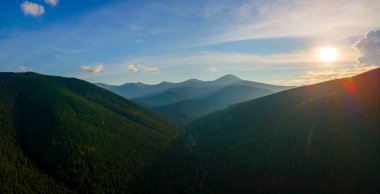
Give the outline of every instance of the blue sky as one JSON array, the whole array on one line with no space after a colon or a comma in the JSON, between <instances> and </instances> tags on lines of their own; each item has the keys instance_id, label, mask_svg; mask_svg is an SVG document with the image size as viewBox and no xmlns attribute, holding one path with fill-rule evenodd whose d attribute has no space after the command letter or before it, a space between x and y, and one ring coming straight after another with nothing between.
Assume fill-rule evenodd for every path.
<instances>
[{"instance_id":1,"label":"blue sky","mask_svg":"<svg viewBox=\"0 0 380 194\"><path fill-rule=\"evenodd\" d=\"M206 0L202 1L186 0L155 1L143 0L137 1L107 0L31 0L27 1L9 0L1 0L0 5L0 71L34 71L38 73L80 78L92 82L102 82L112 84L121 84L127 82L157 83L163 81L181 81L192 78L211 80L226 74L234 74L245 79L276 84L301 85L320 81L324 79L357 74L366 70L377 67L377 63L367 62L357 63L357 58L374 58L372 53L368 53L366 49L359 49L352 45L364 38L367 32L378 29L380 24L380 3L376 0L338 0L334 1L326 0L303 1L293 0L233 0L228 1L218 0ZM325 46L335 47L338 52L337 60L329 63L321 61L318 56L319 48ZM375 32L375 39L369 39L368 45L374 45L380 38Z\"/></svg>"}]
</instances>

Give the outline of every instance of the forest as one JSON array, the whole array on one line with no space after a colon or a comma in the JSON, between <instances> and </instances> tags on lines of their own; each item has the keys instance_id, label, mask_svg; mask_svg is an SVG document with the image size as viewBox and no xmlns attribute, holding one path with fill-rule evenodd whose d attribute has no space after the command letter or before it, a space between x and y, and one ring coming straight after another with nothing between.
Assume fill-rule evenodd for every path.
<instances>
[{"instance_id":1,"label":"forest","mask_svg":"<svg viewBox=\"0 0 380 194\"><path fill-rule=\"evenodd\" d=\"M128 191L129 185L143 173L144 169L157 159L160 153L168 147L178 134L168 121L120 97L87 82L72 78L62 78L31 73L18 74L14 73L0 73L0 108L0 128L1 140L0 175L1 191L6 193L120 193Z\"/></svg>"},{"instance_id":2,"label":"forest","mask_svg":"<svg viewBox=\"0 0 380 194\"><path fill-rule=\"evenodd\" d=\"M354 77L334 80L317 84L295 88L245 102L239 103L200 118L181 128L174 122L140 107L132 102L87 82L72 78L65 78L29 73L0 73L1 94L0 127L1 142L0 151L0 187L4 193L377 193L380 189L378 182L380 178L380 85L380 69L376 69Z\"/></svg>"}]
</instances>

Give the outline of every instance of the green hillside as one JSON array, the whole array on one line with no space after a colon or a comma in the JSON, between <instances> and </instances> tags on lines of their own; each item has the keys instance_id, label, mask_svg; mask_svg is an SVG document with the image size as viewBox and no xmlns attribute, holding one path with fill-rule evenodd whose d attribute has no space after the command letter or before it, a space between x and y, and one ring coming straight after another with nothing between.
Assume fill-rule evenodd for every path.
<instances>
[{"instance_id":1,"label":"green hillside","mask_svg":"<svg viewBox=\"0 0 380 194\"><path fill-rule=\"evenodd\" d=\"M150 173L153 178L144 180L149 186L163 193L316 193L380 193L380 68L351 78L337 80L289 90L233 106L227 109L210 114L188 125L185 130L184 141L170 151L167 157L160 160L157 164L157 168ZM173 160L179 161L174 164L169 161Z\"/></svg>"},{"instance_id":2,"label":"green hillside","mask_svg":"<svg viewBox=\"0 0 380 194\"><path fill-rule=\"evenodd\" d=\"M0 73L0 171L0 191L6 193L63 193L67 192L90 193L122 193L127 192L129 187L135 179L140 177L148 166L154 162L162 151L176 138L176 134L168 122L156 115L122 98L96 86L80 80L41 75L33 73Z\"/></svg>"},{"instance_id":3,"label":"green hillside","mask_svg":"<svg viewBox=\"0 0 380 194\"><path fill-rule=\"evenodd\" d=\"M34 73L17 74L13 73L0 73L0 184L1 192L8 193L335 193L380 193L380 84L380 68L351 78L341 79L293 89L231 106L223 110L212 113L191 123L184 128L179 139L171 124L158 116L114 94L81 80L38 75ZM232 86L224 95L228 100L244 86Z\"/></svg>"}]
</instances>

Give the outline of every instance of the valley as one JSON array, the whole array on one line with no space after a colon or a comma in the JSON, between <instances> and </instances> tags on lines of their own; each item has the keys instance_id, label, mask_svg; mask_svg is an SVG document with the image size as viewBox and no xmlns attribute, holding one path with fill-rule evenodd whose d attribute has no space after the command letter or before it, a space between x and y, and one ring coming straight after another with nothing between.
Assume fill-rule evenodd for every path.
<instances>
[{"instance_id":1,"label":"valley","mask_svg":"<svg viewBox=\"0 0 380 194\"><path fill-rule=\"evenodd\" d=\"M204 81L193 79L178 83L163 82L156 85L149 85L141 83L127 83L120 86L114 86L98 83L97 85L122 96L150 110L173 120L182 125L207 114L217 110L226 108L230 105L245 101L250 100L268 95L295 87L291 86L279 86L243 80L233 75L226 75L213 81Z\"/></svg>"},{"instance_id":2,"label":"valley","mask_svg":"<svg viewBox=\"0 0 380 194\"><path fill-rule=\"evenodd\" d=\"M372 193L379 190L377 182L380 178L379 157L380 122L379 124L380 70L376 69L351 78L340 79L302 87L290 89L263 97L239 103L217 111L178 127L182 120L168 119L148 111L121 97L81 80L40 75L33 73L18 74L12 73L0 73L0 81L2 89L1 136L3 140L1 146L1 170L2 190L10 192L18 191L28 188L37 193L115 192L142 193L249 193L253 192L262 193L294 192L305 193ZM234 93L226 89L235 88L250 91L246 86L228 86L209 96L211 99L215 94L226 95L229 100ZM14 177L15 173L23 175L21 180ZM197 90L199 95L204 94L203 90ZM194 100L194 106L201 103Z\"/></svg>"},{"instance_id":3,"label":"valley","mask_svg":"<svg viewBox=\"0 0 380 194\"><path fill-rule=\"evenodd\" d=\"M203 1L183 0L0 0L0 194L380 194L380 0L207 0Z\"/></svg>"}]
</instances>

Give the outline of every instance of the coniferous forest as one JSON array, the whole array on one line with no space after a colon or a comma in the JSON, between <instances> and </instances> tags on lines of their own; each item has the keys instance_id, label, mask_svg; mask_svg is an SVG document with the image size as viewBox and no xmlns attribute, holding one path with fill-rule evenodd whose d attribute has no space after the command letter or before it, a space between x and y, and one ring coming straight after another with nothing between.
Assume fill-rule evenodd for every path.
<instances>
[{"instance_id":1,"label":"coniferous forest","mask_svg":"<svg viewBox=\"0 0 380 194\"><path fill-rule=\"evenodd\" d=\"M167 148L177 135L171 124L161 117L143 109L124 99L98 87L81 80L70 78L62 78L31 73L18 74L14 73L0 73L1 102L0 117L1 150L0 165L0 188L3 193L125 193L133 181L141 176L144 169L157 159L160 153Z\"/></svg>"},{"instance_id":2,"label":"coniferous forest","mask_svg":"<svg viewBox=\"0 0 380 194\"><path fill-rule=\"evenodd\" d=\"M152 184L161 193L377 193L380 189L378 182L380 178L380 103L379 99L380 95L380 70L377 69L351 78L334 80L318 84L293 89L251 101L242 103L220 111L215 112L191 123L184 128L182 139L178 145L170 150L167 156L161 158L149 179L141 182ZM182 159L182 163L174 162Z\"/></svg>"},{"instance_id":3,"label":"coniferous forest","mask_svg":"<svg viewBox=\"0 0 380 194\"><path fill-rule=\"evenodd\" d=\"M380 194L380 0L127 0L0 0L0 194L231 194Z\"/></svg>"},{"instance_id":4,"label":"coniferous forest","mask_svg":"<svg viewBox=\"0 0 380 194\"><path fill-rule=\"evenodd\" d=\"M354 77L335 80L288 90L250 101L241 103L205 116L181 128L177 125L122 98L87 82L72 78L65 78L29 73L0 73L1 95L1 145L0 170L1 190L5 193L377 193L380 189L378 182L380 178L380 87L380 70L376 69Z\"/></svg>"}]
</instances>

